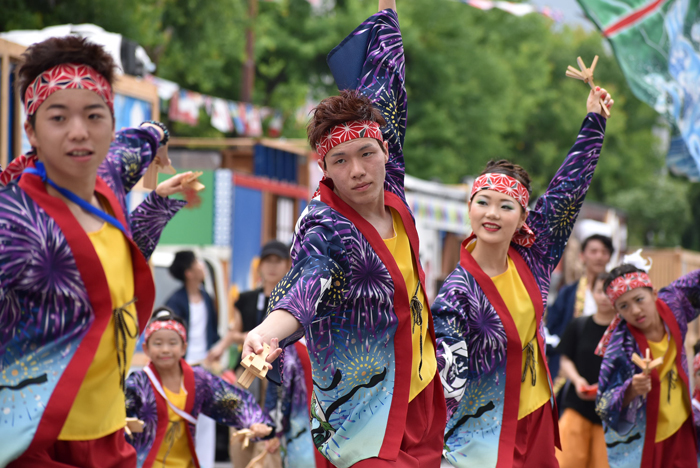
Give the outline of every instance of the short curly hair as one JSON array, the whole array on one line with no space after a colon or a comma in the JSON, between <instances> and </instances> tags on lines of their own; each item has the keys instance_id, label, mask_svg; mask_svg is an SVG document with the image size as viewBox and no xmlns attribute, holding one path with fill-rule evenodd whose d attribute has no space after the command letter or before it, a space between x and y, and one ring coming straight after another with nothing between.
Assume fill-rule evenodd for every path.
<instances>
[{"instance_id":1,"label":"short curly hair","mask_svg":"<svg viewBox=\"0 0 700 468\"><path fill-rule=\"evenodd\" d=\"M26 90L37 77L47 70L64 63L76 63L90 66L103 76L113 86L117 66L113 58L102 46L90 42L84 38L76 36L52 37L32 45L22 54L21 61L17 70L17 78L16 85L19 90L21 99L24 104ZM34 124L34 115L30 123Z\"/></svg>"},{"instance_id":2,"label":"short curly hair","mask_svg":"<svg viewBox=\"0 0 700 468\"><path fill-rule=\"evenodd\" d=\"M316 108L312 109L312 117L307 127L307 134L311 148L315 151L318 143L328 132L333 127L350 121L359 120L369 120L377 123L382 127L386 125L386 121L379 110L373 106L370 100L356 90L344 90L337 96L329 97L321 101Z\"/></svg>"}]
</instances>

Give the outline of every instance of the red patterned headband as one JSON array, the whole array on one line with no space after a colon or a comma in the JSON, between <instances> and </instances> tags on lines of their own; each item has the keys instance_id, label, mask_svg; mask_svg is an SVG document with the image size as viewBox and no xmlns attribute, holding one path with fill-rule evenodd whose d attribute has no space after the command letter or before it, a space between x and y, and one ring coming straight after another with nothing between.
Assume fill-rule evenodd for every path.
<instances>
[{"instance_id":1,"label":"red patterned headband","mask_svg":"<svg viewBox=\"0 0 700 468\"><path fill-rule=\"evenodd\" d=\"M145 342L148 342L148 340L153 333L160 330L171 330L176 332L182 339L184 343L187 343L187 334L184 326L178 322L174 320L169 320L165 321L161 320L155 320L148 325L145 332Z\"/></svg>"},{"instance_id":2,"label":"red patterned headband","mask_svg":"<svg viewBox=\"0 0 700 468\"><path fill-rule=\"evenodd\" d=\"M487 173L480 176L474 181L471 192L470 199L477 193L483 190L491 190L513 197L527 212L529 200L529 194L527 188L516 179L505 174L493 173ZM534 245L536 238L534 233L525 222L522 227L513 235L512 241L519 245L528 248Z\"/></svg>"},{"instance_id":3,"label":"red patterned headband","mask_svg":"<svg viewBox=\"0 0 700 468\"><path fill-rule=\"evenodd\" d=\"M373 138L383 142L383 139L379 124L373 121L364 120L351 121L332 127L329 131L316 145L316 150L322 161L328 152L334 147L345 142L360 138Z\"/></svg>"},{"instance_id":4,"label":"red patterned headband","mask_svg":"<svg viewBox=\"0 0 700 468\"><path fill-rule=\"evenodd\" d=\"M509 196L513 198L526 210L528 209L529 197L530 196L525 186L516 179L505 174L493 173L487 173L478 177L474 182L471 192L471 198L478 192L484 190L492 190Z\"/></svg>"},{"instance_id":5,"label":"red patterned headband","mask_svg":"<svg viewBox=\"0 0 700 468\"><path fill-rule=\"evenodd\" d=\"M40 105L52 94L57 91L67 89L84 89L96 92L105 102L114 115L112 88L106 78L90 66L82 64L64 63L43 72L30 84L25 93L25 111L28 118L35 114Z\"/></svg>"},{"instance_id":6,"label":"red patterned headband","mask_svg":"<svg viewBox=\"0 0 700 468\"><path fill-rule=\"evenodd\" d=\"M629 291L637 288L644 287L653 288L650 278L645 272L631 272L633 273L628 273L621 276L612 281L606 289L606 294L613 305L620 296Z\"/></svg>"}]
</instances>

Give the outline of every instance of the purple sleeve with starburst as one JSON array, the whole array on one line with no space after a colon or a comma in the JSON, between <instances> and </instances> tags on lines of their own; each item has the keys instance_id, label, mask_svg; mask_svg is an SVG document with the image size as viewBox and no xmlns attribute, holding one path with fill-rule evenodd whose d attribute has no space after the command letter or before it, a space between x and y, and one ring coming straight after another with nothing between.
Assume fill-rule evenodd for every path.
<instances>
[{"instance_id":1,"label":"purple sleeve with starburst","mask_svg":"<svg viewBox=\"0 0 700 468\"><path fill-rule=\"evenodd\" d=\"M200 406L198 413L200 412L215 420L220 424L240 429L247 428L256 423L266 424L273 427L272 421L258 404L252 394L246 390L232 385L202 368L193 366L196 393L195 404Z\"/></svg>"},{"instance_id":2,"label":"purple sleeve with starburst","mask_svg":"<svg viewBox=\"0 0 700 468\"><path fill-rule=\"evenodd\" d=\"M700 313L700 269L699 269L681 277L659 291L659 296L669 307L674 313L678 321L682 331L687 329L687 323L695 319Z\"/></svg>"},{"instance_id":3,"label":"purple sleeve with starburst","mask_svg":"<svg viewBox=\"0 0 700 468\"><path fill-rule=\"evenodd\" d=\"M111 145L107 157L98 170L98 175L108 183L119 198L129 192L141 178L158 151L160 143L160 135L155 128L147 126L145 127L129 128L118 131Z\"/></svg>"},{"instance_id":4,"label":"purple sleeve with starburst","mask_svg":"<svg viewBox=\"0 0 700 468\"><path fill-rule=\"evenodd\" d=\"M622 320L614 331L602 361L599 377L599 385L596 404L596 410L605 426L621 434L626 434L634 427L637 422L638 413L645 403L645 399L637 396L627 407L623 406L624 395L632 380L633 375L637 372L631 360L634 352L641 354L632 335L629 331L626 322Z\"/></svg>"},{"instance_id":5,"label":"purple sleeve with starburst","mask_svg":"<svg viewBox=\"0 0 700 468\"><path fill-rule=\"evenodd\" d=\"M147 374L142 370L133 373L127 378L125 396L127 417L136 417L144 422L143 432L139 433L135 433L126 437L127 442L134 446L137 453L138 467L142 466L150 451L155 441L158 423L157 416L157 406L154 392Z\"/></svg>"},{"instance_id":6,"label":"purple sleeve with starburst","mask_svg":"<svg viewBox=\"0 0 700 468\"><path fill-rule=\"evenodd\" d=\"M183 200L172 199L168 197L161 197L153 190L148 196L131 214L131 224L133 235L133 239L147 260L157 245L162 232L166 225L187 202Z\"/></svg>"},{"instance_id":7,"label":"purple sleeve with starburst","mask_svg":"<svg viewBox=\"0 0 700 468\"><path fill-rule=\"evenodd\" d=\"M529 214L527 222L536 235L536 242L530 250L538 257L538 261L545 270L540 276L547 277L559 262L576 220L591 182L603 144L606 122L605 118L596 113L589 113L585 118L574 144L560 168L552 179L544 194L539 198L534 209Z\"/></svg>"},{"instance_id":8,"label":"purple sleeve with starburst","mask_svg":"<svg viewBox=\"0 0 700 468\"><path fill-rule=\"evenodd\" d=\"M384 140L389 142L389 160L386 167L385 189L391 191L404 199L404 181L405 169L403 148L407 116L407 98L405 86L405 62L402 38L397 14L394 10L388 9L379 12L364 22L335 48L329 54L328 63L339 89L356 89L369 98L385 118L387 125L382 129Z\"/></svg>"}]
</instances>

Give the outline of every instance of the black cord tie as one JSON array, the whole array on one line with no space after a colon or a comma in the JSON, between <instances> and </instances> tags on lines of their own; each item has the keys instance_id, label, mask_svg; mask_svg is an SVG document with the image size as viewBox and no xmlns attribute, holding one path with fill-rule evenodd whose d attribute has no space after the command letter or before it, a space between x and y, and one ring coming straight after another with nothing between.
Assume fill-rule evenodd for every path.
<instances>
[{"instance_id":1,"label":"black cord tie","mask_svg":"<svg viewBox=\"0 0 700 468\"><path fill-rule=\"evenodd\" d=\"M423 339L422 332L423 320L422 316L423 306L418 298L418 294L420 287L420 281L419 281L415 292L410 302L410 307L412 315L413 320L412 329L412 333L414 333L416 324L419 328L420 338L420 359L418 372L420 380L423 380L421 373L422 366L423 360Z\"/></svg>"},{"instance_id":2,"label":"black cord tie","mask_svg":"<svg viewBox=\"0 0 700 468\"><path fill-rule=\"evenodd\" d=\"M677 373L672 369L667 373L669 382L667 401L670 405L671 401L671 391L677 387L677 383L678 379Z\"/></svg>"},{"instance_id":3,"label":"black cord tie","mask_svg":"<svg viewBox=\"0 0 700 468\"><path fill-rule=\"evenodd\" d=\"M127 338L137 339L139 335L139 328L138 323L134 315L126 309L138 300L134 298L122 306L118 307L113 310L115 341L117 352L118 367L120 375L120 386L123 391L125 390L126 367L127 357ZM130 330L126 319L125 315L129 316L135 324L135 330Z\"/></svg>"},{"instance_id":4,"label":"black cord tie","mask_svg":"<svg viewBox=\"0 0 700 468\"><path fill-rule=\"evenodd\" d=\"M534 345L536 338L534 338L522 349L526 354L526 359L524 368L522 373L521 382L525 382L528 369L530 369L532 386L536 386L536 366L537 362L535 352L535 345Z\"/></svg>"}]
</instances>

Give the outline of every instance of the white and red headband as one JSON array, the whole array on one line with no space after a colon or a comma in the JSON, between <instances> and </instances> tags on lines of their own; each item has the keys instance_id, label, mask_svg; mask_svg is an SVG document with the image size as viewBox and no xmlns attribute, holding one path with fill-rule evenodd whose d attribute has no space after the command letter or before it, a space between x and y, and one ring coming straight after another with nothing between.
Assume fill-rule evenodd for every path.
<instances>
[{"instance_id":1,"label":"white and red headband","mask_svg":"<svg viewBox=\"0 0 700 468\"><path fill-rule=\"evenodd\" d=\"M356 120L347 122L332 127L328 132L316 145L316 150L322 161L328 152L334 147L345 142L360 138L373 138L383 142L381 130L377 122L366 120Z\"/></svg>"},{"instance_id":2,"label":"white and red headband","mask_svg":"<svg viewBox=\"0 0 700 468\"><path fill-rule=\"evenodd\" d=\"M483 190L492 190L509 196L515 199L526 212L528 209L529 199L530 195L526 187L516 179L505 174L495 173L487 173L481 175L474 181L469 199L473 199L474 195ZM519 245L529 248L535 243L536 238L534 233L525 222L522 227L514 234L512 241Z\"/></svg>"},{"instance_id":3,"label":"white and red headband","mask_svg":"<svg viewBox=\"0 0 700 468\"><path fill-rule=\"evenodd\" d=\"M638 288L645 287L653 289L653 286L649 277L646 272L631 272L618 277L610 283L606 289L606 293L612 304L614 305L616 301L620 296L629 291Z\"/></svg>"},{"instance_id":4,"label":"white and red headband","mask_svg":"<svg viewBox=\"0 0 700 468\"><path fill-rule=\"evenodd\" d=\"M183 343L187 343L187 334L184 326L180 323L174 320L155 320L148 325L145 331L145 342L147 342L152 334L157 331L162 330L171 330L176 332L183 339Z\"/></svg>"},{"instance_id":5,"label":"white and red headband","mask_svg":"<svg viewBox=\"0 0 700 468\"><path fill-rule=\"evenodd\" d=\"M54 92L66 89L85 89L97 93L105 102L113 115L114 111L113 105L114 99L112 88L107 79L93 68L84 64L64 63L55 66L43 72L30 84L25 93L24 100L27 119L35 114L40 105Z\"/></svg>"}]
</instances>

